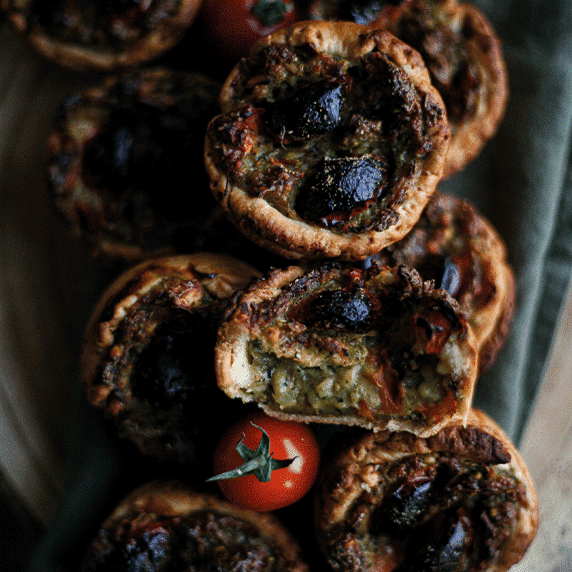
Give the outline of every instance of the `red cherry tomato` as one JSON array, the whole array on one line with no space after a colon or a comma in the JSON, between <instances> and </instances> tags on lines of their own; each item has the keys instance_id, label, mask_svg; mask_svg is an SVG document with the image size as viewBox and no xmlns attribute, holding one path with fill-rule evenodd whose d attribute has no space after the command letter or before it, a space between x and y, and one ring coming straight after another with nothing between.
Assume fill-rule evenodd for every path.
<instances>
[{"instance_id":1,"label":"red cherry tomato","mask_svg":"<svg viewBox=\"0 0 572 572\"><path fill-rule=\"evenodd\" d=\"M305 495L312 486L317 474L320 456L319 446L311 429L305 424L275 419L261 413L255 413L245 417L229 428L221 438L215 448L213 460L215 476L235 469L245 464L245 458L241 456L237 450L239 442L253 452L259 448L263 434L259 427L267 433L269 440L269 452L274 460L294 459L288 466L272 470L269 482L261 482L254 473L217 481L222 492L229 501L240 507L263 511L272 511L294 503Z\"/></svg>"},{"instance_id":2,"label":"red cherry tomato","mask_svg":"<svg viewBox=\"0 0 572 572\"><path fill-rule=\"evenodd\" d=\"M221 58L227 62L235 62L242 57L246 56L256 40L270 33L294 22L297 18L297 11L293 0L205 0L203 4L200 19L203 35L210 48Z\"/></svg>"}]
</instances>

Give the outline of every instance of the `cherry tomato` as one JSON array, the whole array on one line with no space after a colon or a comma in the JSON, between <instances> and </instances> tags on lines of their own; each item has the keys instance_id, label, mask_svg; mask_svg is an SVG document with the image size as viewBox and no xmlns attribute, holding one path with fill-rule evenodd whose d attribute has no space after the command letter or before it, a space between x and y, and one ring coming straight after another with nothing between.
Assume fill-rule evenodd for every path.
<instances>
[{"instance_id":1,"label":"cherry tomato","mask_svg":"<svg viewBox=\"0 0 572 572\"><path fill-rule=\"evenodd\" d=\"M205 0L203 4L200 19L203 36L210 47L218 56L227 62L235 62L242 57L246 56L254 42L260 38L297 20L297 11L293 0Z\"/></svg>"},{"instance_id":2,"label":"cherry tomato","mask_svg":"<svg viewBox=\"0 0 572 572\"><path fill-rule=\"evenodd\" d=\"M307 425L294 422L279 420L258 412L246 416L229 428L222 436L215 448L213 459L213 468L216 476L245 465L246 458L250 453L259 452L263 446L264 436L262 428L269 438L269 446L265 454L280 463L288 465L271 470L268 482L261 482L255 474L248 474L217 481L222 492L229 501L240 507L263 511L272 511L294 503L305 495L312 486L317 474L320 456L319 447L313 432ZM246 448L247 456L240 455L238 450Z\"/></svg>"}]
</instances>

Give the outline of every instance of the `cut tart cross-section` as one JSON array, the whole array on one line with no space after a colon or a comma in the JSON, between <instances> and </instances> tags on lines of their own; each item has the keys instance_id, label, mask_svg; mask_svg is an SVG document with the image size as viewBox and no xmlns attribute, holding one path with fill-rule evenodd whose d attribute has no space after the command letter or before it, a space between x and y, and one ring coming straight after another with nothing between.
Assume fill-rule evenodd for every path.
<instances>
[{"instance_id":1,"label":"cut tart cross-section","mask_svg":"<svg viewBox=\"0 0 572 572\"><path fill-rule=\"evenodd\" d=\"M473 333L454 299L444 291L435 289L410 268L381 266L374 262L366 269L339 263L328 263L306 270L296 266L273 271L236 294L219 329L215 351L218 385L231 397L256 403L270 415L300 421L355 425L378 430L384 428L408 430L421 435L432 434L450 419L464 419L469 411L476 377L477 349Z\"/></svg>"}]
</instances>

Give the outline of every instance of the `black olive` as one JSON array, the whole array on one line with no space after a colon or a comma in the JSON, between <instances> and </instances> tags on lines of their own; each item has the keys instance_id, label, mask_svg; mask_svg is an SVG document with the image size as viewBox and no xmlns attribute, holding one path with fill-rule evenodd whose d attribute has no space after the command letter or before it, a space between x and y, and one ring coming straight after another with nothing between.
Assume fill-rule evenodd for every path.
<instances>
[{"instance_id":1,"label":"black olive","mask_svg":"<svg viewBox=\"0 0 572 572\"><path fill-rule=\"evenodd\" d=\"M424 535L423 539L424 547L415 557L411 559L406 568L408 572L462 572L463 568L462 563L463 556L466 550L467 534L459 518L455 517L450 521L448 526L444 526L439 530L433 530L432 534ZM441 521L437 526L442 526Z\"/></svg>"},{"instance_id":2,"label":"black olive","mask_svg":"<svg viewBox=\"0 0 572 572\"><path fill-rule=\"evenodd\" d=\"M315 174L300 191L296 199L295 209L303 219L310 220L316 220L335 213L349 213L354 208L377 198L385 188L387 183L387 167L375 159L367 157L324 158L316 167Z\"/></svg>"},{"instance_id":3,"label":"black olive","mask_svg":"<svg viewBox=\"0 0 572 572\"><path fill-rule=\"evenodd\" d=\"M94 188L103 188L115 195L120 195L126 188L133 164L133 147L135 135L132 123L124 117L114 116L112 120L105 126L99 134L86 143L83 156L83 169L82 176L87 185Z\"/></svg>"},{"instance_id":4,"label":"black olive","mask_svg":"<svg viewBox=\"0 0 572 572\"><path fill-rule=\"evenodd\" d=\"M433 483L429 481L416 486L401 484L392 493L385 496L383 501L372 514L370 521L370 530L374 533L388 533L402 538L413 531L420 523L427 510L433 491Z\"/></svg>"},{"instance_id":5,"label":"black olive","mask_svg":"<svg viewBox=\"0 0 572 572\"><path fill-rule=\"evenodd\" d=\"M389 1L387 0L352 0L343 2L336 17L341 19L355 22L359 24L366 25L372 22L378 17L379 13L384 6L388 4L398 4L400 0Z\"/></svg>"},{"instance_id":6,"label":"black olive","mask_svg":"<svg viewBox=\"0 0 572 572\"><path fill-rule=\"evenodd\" d=\"M446 290L454 297L459 292L461 285L461 273L459 268L451 258L447 256L443 261L443 268L442 277L439 286L439 288Z\"/></svg>"},{"instance_id":7,"label":"black olive","mask_svg":"<svg viewBox=\"0 0 572 572\"><path fill-rule=\"evenodd\" d=\"M145 531L138 539L137 543L128 545L126 550L124 567L120 569L126 572L152 572L160 569L160 565L166 556L168 540L167 534L161 532L153 534Z\"/></svg>"},{"instance_id":8,"label":"black olive","mask_svg":"<svg viewBox=\"0 0 572 572\"><path fill-rule=\"evenodd\" d=\"M344 100L343 89L345 82L341 77L332 79L321 80L298 89L291 97L277 101L268 105L263 116L264 124L271 133L284 142L302 140L311 136L326 133L336 128L340 121L340 115Z\"/></svg>"},{"instance_id":9,"label":"black olive","mask_svg":"<svg viewBox=\"0 0 572 572\"><path fill-rule=\"evenodd\" d=\"M134 365L131 385L133 394L136 398L158 407L184 402L187 409L195 405L200 406L201 399L189 397L204 394L212 380L209 374L208 366L214 354L214 328L197 314L193 314L181 319L163 324L157 331Z\"/></svg>"},{"instance_id":10,"label":"black olive","mask_svg":"<svg viewBox=\"0 0 572 572\"><path fill-rule=\"evenodd\" d=\"M312 302L311 307L311 313L312 317L317 323L327 327L341 327L356 331L367 328L370 322L371 312L371 306L369 300L363 292L359 291L334 290L322 292L316 296Z\"/></svg>"}]
</instances>

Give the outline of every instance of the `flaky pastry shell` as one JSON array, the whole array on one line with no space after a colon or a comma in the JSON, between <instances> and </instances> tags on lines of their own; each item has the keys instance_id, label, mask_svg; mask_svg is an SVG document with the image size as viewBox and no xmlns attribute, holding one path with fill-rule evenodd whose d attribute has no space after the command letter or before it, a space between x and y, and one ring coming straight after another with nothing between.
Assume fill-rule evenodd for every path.
<instances>
[{"instance_id":1,"label":"flaky pastry shell","mask_svg":"<svg viewBox=\"0 0 572 572\"><path fill-rule=\"evenodd\" d=\"M133 263L144 258L191 251L200 225L216 204L210 192L202 158L205 131L208 120L219 111L218 96L221 85L202 74L155 67L109 75L97 85L68 97L63 103L48 140L48 181L51 197L58 213L70 231L94 255Z\"/></svg>"},{"instance_id":2,"label":"flaky pastry shell","mask_svg":"<svg viewBox=\"0 0 572 572\"><path fill-rule=\"evenodd\" d=\"M120 435L135 444L142 453L158 459L186 463L195 462L209 445L209 438L214 438L215 421L228 407L228 398L217 388L213 368L213 349L219 320L228 300L235 290L244 286L259 273L246 263L227 255L206 253L149 259L124 271L103 293L94 309L86 331L80 362L82 382L89 402L115 423ZM205 406L217 415L204 417Z\"/></svg>"},{"instance_id":3,"label":"flaky pastry shell","mask_svg":"<svg viewBox=\"0 0 572 572\"><path fill-rule=\"evenodd\" d=\"M212 191L232 222L250 239L286 258L335 258L360 261L403 237L412 228L442 175L450 134L443 104L418 53L385 31L370 31L350 22L302 22L274 33L258 41L247 58L238 63L225 82L221 94L222 114L213 119L206 133L205 160Z\"/></svg>"},{"instance_id":4,"label":"flaky pastry shell","mask_svg":"<svg viewBox=\"0 0 572 572\"><path fill-rule=\"evenodd\" d=\"M79 3L73 2L33 0L1 0L0 5L18 32L44 57L57 64L76 71L85 72L93 71L106 72L142 65L155 59L177 44L198 15L202 0L154 0L150 4L131 3L119 10L119 2L111 8L105 3L95 0Z\"/></svg>"},{"instance_id":5,"label":"flaky pastry shell","mask_svg":"<svg viewBox=\"0 0 572 572\"><path fill-rule=\"evenodd\" d=\"M490 572L504 572L521 559L536 534L539 520L537 496L529 471L514 445L500 427L484 413L473 409L466 424L452 423L442 428L437 434L427 438L421 438L405 432L366 433L338 452L323 469L316 494L315 519L318 541L323 552L334 570L346 572L363 572L383 570L486 570Z\"/></svg>"},{"instance_id":6,"label":"flaky pastry shell","mask_svg":"<svg viewBox=\"0 0 572 572\"><path fill-rule=\"evenodd\" d=\"M481 373L490 367L508 335L516 298L514 273L508 262L505 243L493 225L468 201L437 191L431 198L419 220L410 233L400 241L383 250L375 257L382 263L392 265L406 264L418 270L424 280L434 280L436 287L446 289L459 303L475 335L479 349L479 369Z\"/></svg>"}]
</instances>

